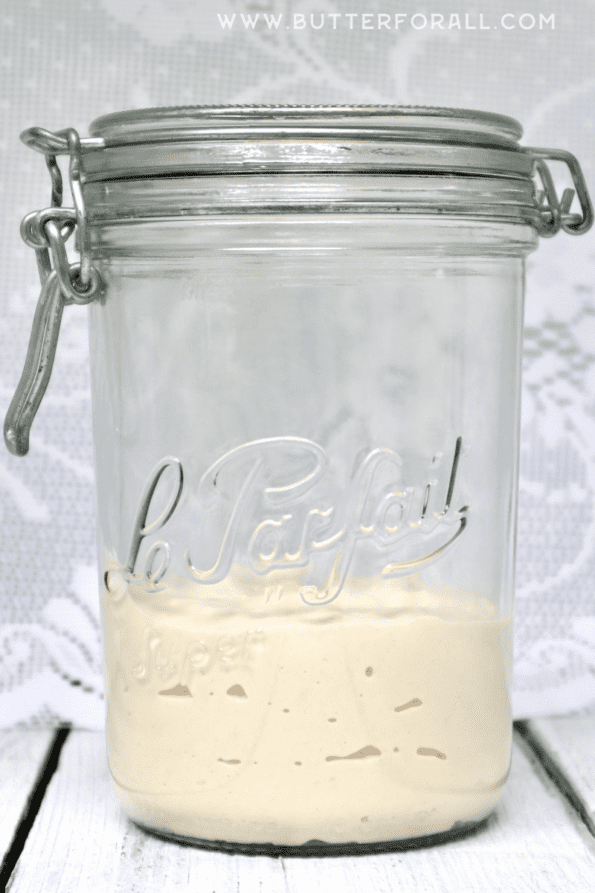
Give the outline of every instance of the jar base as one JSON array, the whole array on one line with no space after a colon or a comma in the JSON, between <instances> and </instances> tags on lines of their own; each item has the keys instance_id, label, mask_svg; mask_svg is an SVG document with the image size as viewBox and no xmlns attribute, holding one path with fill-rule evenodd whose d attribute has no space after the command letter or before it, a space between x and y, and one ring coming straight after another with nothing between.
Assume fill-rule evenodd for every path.
<instances>
[{"instance_id":1,"label":"jar base","mask_svg":"<svg viewBox=\"0 0 595 893\"><path fill-rule=\"evenodd\" d=\"M402 851L436 846L478 833L484 829L494 813L490 813L481 819L468 821L456 821L449 830L411 838L361 843L356 842L330 843L320 840L310 840L300 845L285 845L262 843L246 843L204 839L178 834L167 829L154 828L132 819L133 824L149 835L181 844L207 850L252 856L287 857L313 858L368 855Z\"/></svg>"}]
</instances>

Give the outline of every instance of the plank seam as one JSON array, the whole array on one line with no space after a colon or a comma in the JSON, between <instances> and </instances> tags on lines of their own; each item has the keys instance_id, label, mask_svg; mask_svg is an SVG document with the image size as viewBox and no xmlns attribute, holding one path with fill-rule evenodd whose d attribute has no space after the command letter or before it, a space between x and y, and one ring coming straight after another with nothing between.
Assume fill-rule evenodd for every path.
<instances>
[{"instance_id":1,"label":"plank seam","mask_svg":"<svg viewBox=\"0 0 595 893\"><path fill-rule=\"evenodd\" d=\"M8 892L14 879L13 875L29 834L39 811L48 786L58 766L61 750L71 730L70 724L66 724L56 729L54 736L49 745L18 822L10 845L0 866L0 889Z\"/></svg>"},{"instance_id":2,"label":"plank seam","mask_svg":"<svg viewBox=\"0 0 595 893\"><path fill-rule=\"evenodd\" d=\"M570 805L586 827L592 837L595 837L595 825L582 798L562 768L531 728L528 721L515 721L514 728L532 751L547 775Z\"/></svg>"}]
</instances>

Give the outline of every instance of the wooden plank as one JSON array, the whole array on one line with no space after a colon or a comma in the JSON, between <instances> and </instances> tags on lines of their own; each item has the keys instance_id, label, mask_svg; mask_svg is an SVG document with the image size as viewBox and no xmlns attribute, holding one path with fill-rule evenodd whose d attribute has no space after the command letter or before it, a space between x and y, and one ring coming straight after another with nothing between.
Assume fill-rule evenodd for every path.
<instances>
[{"instance_id":1,"label":"wooden plank","mask_svg":"<svg viewBox=\"0 0 595 893\"><path fill-rule=\"evenodd\" d=\"M49 785L40 811L12 877L11 893L72 893L79 890L88 893L138 893L186 890L209 893L286 893L283 868L279 860L213 853L157 839L143 833L127 820L121 810L107 770L103 734L94 732L72 731L64 746L58 769ZM266 886L262 889L259 882L266 878Z\"/></svg>"},{"instance_id":2,"label":"wooden plank","mask_svg":"<svg viewBox=\"0 0 595 893\"><path fill-rule=\"evenodd\" d=\"M473 836L434 848L376 856L317 859L249 857L214 853L163 841L142 833L123 816L107 772L102 734L72 731L63 749L59 767L51 783L12 880L11 893L69 893L79 889L89 893L144 893L148 890L171 891L186 890L198 893L329 893L332 889L346 893L417 893L461 893L556 893L570 889L593 889L595 885L595 848L593 840L521 739L516 741L511 775L500 807L485 829Z\"/></svg>"},{"instance_id":3,"label":"wooden plank","mask_svg":"<svg viewBox=\"0 0 595 893\"><path fill-rule=\"evenodd\" d=\"M532 720L525 724L529 735L529 742L533 744L545 759L551 772L563 788L567 782L569 788L567 792L571 800L575 798L591 831L595 836L595 714L547 718Z\"/></svg>"},{"instance_id":4,"label":"wooden plank","mask_svg":"<svg viewBox=\"0 0 595 893\"><path fill-rule=\"evenodd\" d=\"M14 729L0 731L0 863L6 854L13 840L15 830L24 813L32 790L54 736L54 730L34 731Z\"/></svg>"}]
</instances>

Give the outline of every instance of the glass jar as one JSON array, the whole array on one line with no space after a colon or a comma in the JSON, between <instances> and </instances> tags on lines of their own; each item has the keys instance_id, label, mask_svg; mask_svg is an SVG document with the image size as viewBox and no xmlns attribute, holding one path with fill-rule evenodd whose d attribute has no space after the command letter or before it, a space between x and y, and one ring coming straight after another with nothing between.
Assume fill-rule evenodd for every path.
<instances>
[{"instance_id":1,"label":"glass jar","mask_svg":"<svg viewBox=\"0 0 595 893\"><path fill-rule=\"evenodd\" d=\"M39 252L48 243L44 290L58 317L64 302L89 301L109 767L126 812L137 824L165 836L235 851L302 854L371 851L445 840L483 822L498 801L508 773L511 748L510 678L524 261L541 235L588 230L593 214L578 164L568 153L521 148L519 124L500 115L447 109L241 107L145 110L106 116L92 124L90 140L32 129L24 139L49 156L69 151L75 211L31 215L24 234ZM19 390L6 420L7 443L15 452L34 413ZM582 210L572 215L570 189L559 200L544 158L566 161L571 171ZM76 222L82 258L69 272L58 248ZM39 362L37 396L50 373ZM42 331L58 332L48 309L46 328Z\"/></svg>"}]
</instances>

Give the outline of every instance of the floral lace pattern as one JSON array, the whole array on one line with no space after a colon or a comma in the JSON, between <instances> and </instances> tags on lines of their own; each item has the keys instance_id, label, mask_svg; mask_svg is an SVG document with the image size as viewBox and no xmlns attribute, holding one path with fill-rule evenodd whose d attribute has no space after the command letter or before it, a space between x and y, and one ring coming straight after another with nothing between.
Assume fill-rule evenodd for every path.
<instances>
[{"instance_id":1,"label":"floral lace pattern","mask_svg":"<svg viewBox=\"0 0 595 893\"><path fill-rule=\"evenodd\" d=\"M471 0L458 14L437 0L431 0L422 12L415 0L403 0L397 11L385 0L369 0L360 9L347 0L133 0L53 0L4 0L0 14L0 66L6 85L0 103L6 121L0 148L3 170L0 396L4 415L20 372L39 288L33 256L19 241L19 221L26 212L48 204L49 183L43 160L17 142L18 132L34 123L54 130L73 125L85 134L90 121L101 114L125 108L166 105L249 103L403 103L477 108L508 113L525 124L525 144L570 148L581 160L592 194L595 190L593 153L595 81L592 71L595 0L571 0L563 6L528 0L521 8L504 0ZM528 263L518 535L514 713L521 718L595 707L595 242L591 234L578 240L562 235L543 245ZM3 725L43 726L66 720L85 728L102 728L104 710L94 533L94 504L86 310L72 306L65 311L53 378L34 428L30 455L24 460L0 453L0 713Z\"/></svg>"}]
</instances>

